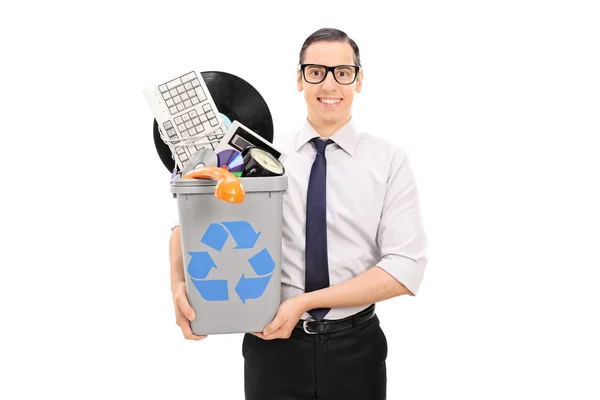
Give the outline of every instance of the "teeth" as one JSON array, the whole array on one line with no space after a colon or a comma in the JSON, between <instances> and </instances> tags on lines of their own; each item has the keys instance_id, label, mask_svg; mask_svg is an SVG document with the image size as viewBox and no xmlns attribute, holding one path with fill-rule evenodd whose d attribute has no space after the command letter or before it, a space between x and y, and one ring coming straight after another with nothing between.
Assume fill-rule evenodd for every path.
<instances>
[{"instance_id":1,"label":"teeth","mask_svg":"<svg viewBox=\"0 0 600 400\"><path fill-rule=\"evenodd\" d=\"M320 99L321 102L328 104L335 104L340 102L340 99Z\"/></svg>"}]
</instances>

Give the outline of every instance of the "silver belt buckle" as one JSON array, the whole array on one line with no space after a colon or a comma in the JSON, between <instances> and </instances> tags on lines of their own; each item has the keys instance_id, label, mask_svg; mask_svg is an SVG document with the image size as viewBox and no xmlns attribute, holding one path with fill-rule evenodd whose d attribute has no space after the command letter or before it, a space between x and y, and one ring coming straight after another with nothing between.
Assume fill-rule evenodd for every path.
<instances>
[{"instance_id":1,"label":"silver belt buckle","mask_svg":"<svg viewBox=\"0 0 600 400\"><path fill-rule=\"evenodd\" d=\"M308 319L303 321L303 329L305 333L314 335L317 334L319 333L317 332L311 332L307 330L307 323L311 321L315 321L312 319Z\"/></svg>"}]
</instances>

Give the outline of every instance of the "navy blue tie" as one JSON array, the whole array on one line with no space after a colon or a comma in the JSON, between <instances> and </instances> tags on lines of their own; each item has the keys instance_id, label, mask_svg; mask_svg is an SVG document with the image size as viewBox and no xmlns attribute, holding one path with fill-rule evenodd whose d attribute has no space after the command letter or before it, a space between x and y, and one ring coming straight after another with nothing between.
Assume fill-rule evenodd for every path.
<instances>
[{"instance_id":1,"label":"navy blue tie","mask_svg":"<svg viewBox=\"0 0 600 400\"><path fill-rule=\"evenodd\" d=\"M312 142L316 150L316 155L311 170L307 193L306 224L306 237L305 256L306 260L305 271L305 293L329 287L329 278L327 244L326 205L326 158L324 153L327 145L333 143L332 139L324 140L313 137ZM315 320L321 320L329 312L330 308L319 308L308 311Z\"/></svg>"}]
</instances>

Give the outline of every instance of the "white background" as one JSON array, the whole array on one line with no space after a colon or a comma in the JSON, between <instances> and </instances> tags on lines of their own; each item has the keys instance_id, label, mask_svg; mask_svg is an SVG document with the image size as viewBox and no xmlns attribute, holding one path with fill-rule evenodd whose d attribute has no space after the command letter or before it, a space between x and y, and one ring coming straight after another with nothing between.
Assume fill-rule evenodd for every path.
<instances>
[{"instance_id":1,"label":"white background","mask_svg":"<svg viewBox=\"0 0 600 400\"><path fill-rule=\"evenodd\" d=\"M169 286L168 243L173 212L168 173L156 155L151 132L152 116L140 90L188 69L227 71L248 80L264 97L271 110L277 135L296 129L306 113L303 97L295 88L296 57L305 38L320 27L337 27L347 32L359 45L365 72L364 91L355 99L354 114L361 127L404 148L411 155L419 183L430 248L430 261L419 297L393 299L379 305L378 312L389 341L388 387L389 399L600 399L600 344L598 279L600 240L598 137L600 133L600 16L593 1L419 1L394 3L394 10L377 2L226 3L208 2L75 2L53 1L2 5L1 13L2 193L1 220L0 335L1 399L124 399L243 398L242 335L212 336L201 342L186 342L175 324Z\"/></svg>"}]
</instances>

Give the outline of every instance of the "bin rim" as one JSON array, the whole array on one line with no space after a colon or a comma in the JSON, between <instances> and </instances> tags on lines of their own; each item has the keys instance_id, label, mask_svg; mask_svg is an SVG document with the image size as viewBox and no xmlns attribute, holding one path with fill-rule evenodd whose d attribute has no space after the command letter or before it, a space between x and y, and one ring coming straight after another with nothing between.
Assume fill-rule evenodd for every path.
<instances>
[{"instance_id":1,"label":"bin rim","mask_svg":"<svg viewBox=\"0 0 600 400\"><path fill-rule=\"evenodd\" d=\"M285 174L281 176L265 177L241 177L239 178L246 193L257 192L262 192L285 191L288 187L288 176ZM216 185L216 180L210 178L192 179L182 179L179 177L171 178L170 185L170 191L174 194L205 194L214 193L214 188Z\"/></svg>"}]
</instances>

